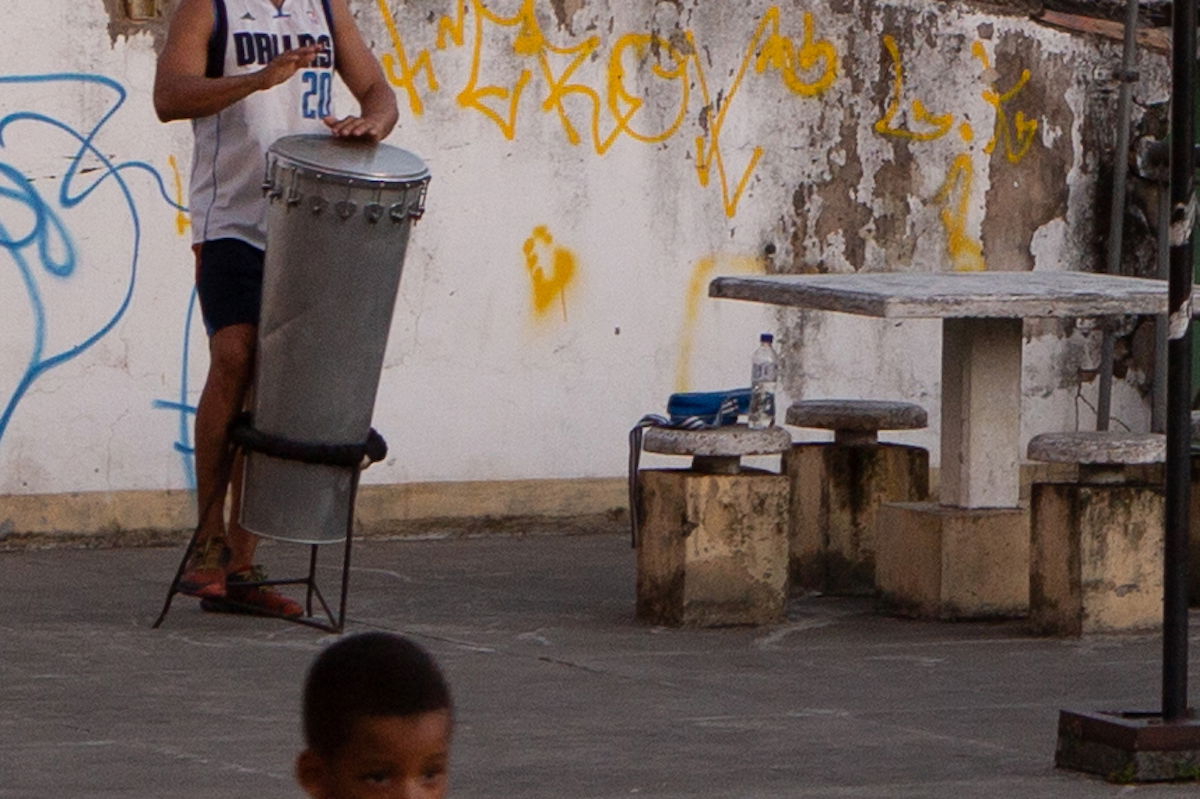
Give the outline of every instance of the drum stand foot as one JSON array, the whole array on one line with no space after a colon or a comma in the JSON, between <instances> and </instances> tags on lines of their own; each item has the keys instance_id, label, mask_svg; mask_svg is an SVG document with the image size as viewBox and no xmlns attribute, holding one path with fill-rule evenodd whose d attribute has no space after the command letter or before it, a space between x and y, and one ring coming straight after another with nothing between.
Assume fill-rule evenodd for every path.
<instances>
[{"instance_id":1,"label":"drum stand foot","mask_svg":"<svg viewBox=\"0 0 1200 799\"><path fill-rule=\"evenodd\" d=\"M304 616L290 616L266 611L258 607L239 603L227 598L220 599L220 612L239 613L274 618L334 633L341 633L345 625L349 583L354 512L359 482L360 469L355 466L351 480L348 517L346 521L339 604L335 614L321 591L316 578L319 544L310 544L309 567L306 577L234 582L232 585L242 588L289 585L305 585ZM197 543L198 528L193 534L182 556L158 617L152 625L155 630L162 625L176 595L181 593L180 582ZM322 615L314 615L314 598L319 606Z\"/></svg>"}]
</instances>

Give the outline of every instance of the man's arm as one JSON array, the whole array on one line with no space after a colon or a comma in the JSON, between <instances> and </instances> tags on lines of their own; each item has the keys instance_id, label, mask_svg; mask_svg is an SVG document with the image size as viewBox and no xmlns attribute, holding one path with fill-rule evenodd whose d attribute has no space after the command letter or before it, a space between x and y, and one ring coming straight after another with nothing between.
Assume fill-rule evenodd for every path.
<instances>
[{"instance_id":1,"label":"man's arm","mask_svg":"<svg viewBox=\"0 0 1200 799\"><path fill-rule=\"evenodd\" d=\"M399 119L395 95L377 61L365 43L345 0L331 0L335 41L336 69L360 105L360 115L337 119L329 116L324 120L335 136L380 141L389 134Z\"/></svg>"},{"instance_id":2,"label":"man's arm","mask_svg":"<svg viewBox=\"0 0 1200 799\"><path fill-rule=\"evenodd\" d=\"M208 41L215 23L212 0L182 0L171 21L166 42L157 64L153 96L156 113L161 121L196 118L215 114L256 91L270 88L288 79L298 70L311 64L320 48L314 46L298 48L281 54L260 70L250 74L212 78L206 77Z\"/></svg>"}]
</instances>

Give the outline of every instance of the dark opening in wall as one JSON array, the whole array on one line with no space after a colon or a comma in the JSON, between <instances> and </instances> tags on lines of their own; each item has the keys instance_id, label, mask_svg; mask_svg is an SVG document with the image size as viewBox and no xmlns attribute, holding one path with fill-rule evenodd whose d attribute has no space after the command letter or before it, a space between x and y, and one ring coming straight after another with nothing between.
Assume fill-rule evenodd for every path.
<instances>
[{"instance_id":1,"label":"dark opening in wall","mask_svg":"<svg viewBox=\"0 0 1200 799\"><path fill-rule=\"evenodd\" d=\"M146 22L162 18L165 0L123 0L123 8L127 19L133 22Z\"/></svg>"},{"instance_id":2,"label":"dark opening in wall","mask_svg":"<svg viewBox=\"0 0 1200 799\"><path fill-rule=\"evenodd\" d=\"M160 47L165 36L168 19L177 4L177 0L101 0L109 19L108 30L111 41L114 45L119 38L149 34L154 38L156 49Z\"/></svg>"}]
</instances>

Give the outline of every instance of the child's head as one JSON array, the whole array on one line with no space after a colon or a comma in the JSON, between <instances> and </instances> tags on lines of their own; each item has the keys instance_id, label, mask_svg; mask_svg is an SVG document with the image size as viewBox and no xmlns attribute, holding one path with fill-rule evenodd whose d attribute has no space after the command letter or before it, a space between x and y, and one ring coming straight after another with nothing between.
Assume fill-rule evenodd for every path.
<instances>
[{"instance_id":1,"label":"child's head","mask_svg":"<svg viewBox=\"0 0 1200 799\"><path fill-rule=\"evenodd\" d=\"M297 760L297 777L313 799L356 799L360 797L393 797L438 799L446 795L451 717L451 701L448 687L431 655L411 641L390 633L374 632L345 637L320 654L309 669L304 691L303 722L307 747Z\"/></svg>"}]
</instances>

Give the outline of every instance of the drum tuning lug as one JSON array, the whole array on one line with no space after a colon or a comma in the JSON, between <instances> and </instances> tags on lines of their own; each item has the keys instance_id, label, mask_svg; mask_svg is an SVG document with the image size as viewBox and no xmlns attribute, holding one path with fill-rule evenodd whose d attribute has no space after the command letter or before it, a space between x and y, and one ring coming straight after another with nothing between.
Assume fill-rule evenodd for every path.
<instances>
[{"instance_id":1,"label":"drum tuning lug","mask_svg":"<svg viewBox=\"0 0 1200 799\"><path fill-rule=\"evenodd\" d=\"M277 199L282 196L282 190L273 186L269 186L266 192L267 199L272 201Z\"/></svg>"},{"instance_id":2,"label":"drum tuning lug","mask_svg":"<svg viewBox=\"0 0 1200 799\"><path fill-rule=\"evenodd\" d=\"M364 213L366 218L369 223L377 223L384 213L384 206L376 202L372 202L364 206Z\"/></svg>"},{"instance_id":3,"label":"drum tuning lug","mask_svg":"<svg viewBox=\"0 0 1200 799\"><path fill-rule=\"evenodd\" d=\"M406 204L401 201L390 206L388 210L390 219L395 223L403 222L409 219L410 215L409 210Z\"/></svg>"},{"instance_id":4,"label":"drum tuning lug","mask_svg":"<svg viewBox=\"0 0 1200 799\"><path fill-rule=\"evenodd\" d=\"M319 214L325 209L327 202L325 199L319 196L314 196L310 201L309 208L314 215Z\"/></svg>"},{"instance_id":5,"label":"drum tuning lug","mask_svg":"<svg viewBox=\"0 0 1200 799\"><path fill-rule=\"evenodd\" d=\"M299 204L303 200L303 195L299 192L292 189L288 194L286 198L286 203L290 206Z\"/></svg>"},{"instance_id":6,"label":"drum tuning lug","mask_svg":"<svg viewBox=\"0 0 1200 799\"><path fill-rule=\"evenodd\" d=\"M351 201L342 201L337 203L335 207L338 214L343 220L347 219L354 214L357 208L356 204Z\"/></svg>"}]
</instances>

